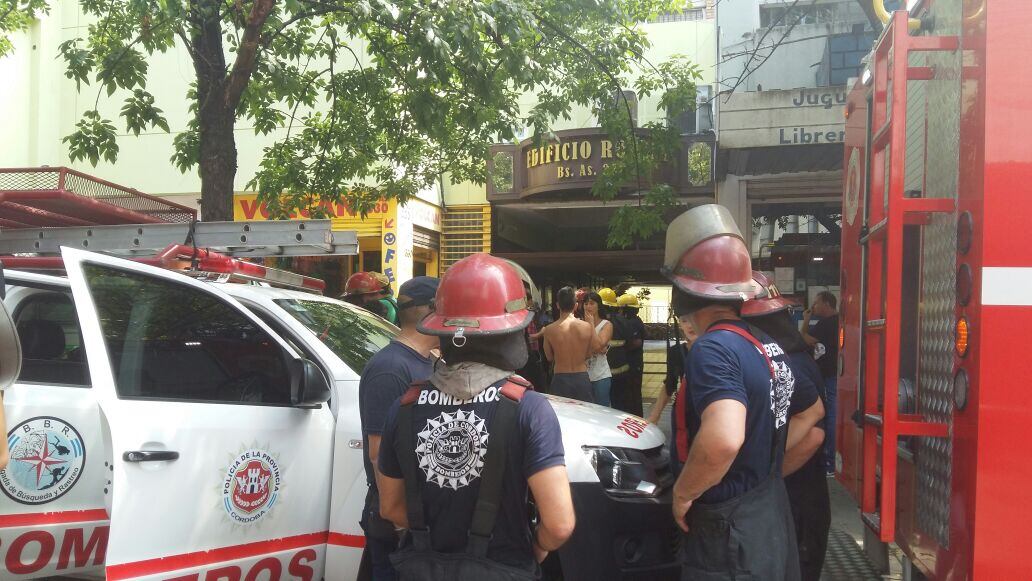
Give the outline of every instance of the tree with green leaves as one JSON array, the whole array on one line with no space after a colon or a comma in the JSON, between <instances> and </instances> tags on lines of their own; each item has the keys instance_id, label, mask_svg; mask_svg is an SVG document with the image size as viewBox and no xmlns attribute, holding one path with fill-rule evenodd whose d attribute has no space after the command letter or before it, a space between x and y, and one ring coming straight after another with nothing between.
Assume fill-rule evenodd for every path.
<instances>
[{"instance_id":1,"label":"tree with green leaves","mask_svg":"<svg viewBox=\"0 0 1032 581\"><path fill-rule=\"evenodd\" d=\"M0 0L0 58L12 51L13 47L9 39L10 34L26 30L32 21L40 16L49 12L49 7L46 0Z\"/></svg>"},{"instance_id":2,"label":"tree with green leaves","mask_svg":"<svg viewBox=\"0 0 1032 581\"><path fill-rule=\"evenodd\" d=\"M125 101L119 116L130 133L169 126L148 88L148 55L169 50L188 51L197 77L185 94L193 106L188 130L176 136L173 162L184 172L196 167L202 182L202 214L206 220L232 220L232 193L238 164L234 130L243 121L260 134L286 129L264 150L258 171L246 187L257 190L273 215L283 217L295 209L320 208L320 203L343 201L362 213L384 198L405 199L443 179L484 183L489 145L514 139L525 128L532 128L537 139L546 140L556 119L570 118L574 106L590 106L626 153L599 178L595 194L606 200L629 188L641 195L642 204L617 213L611 243L620 246L663 229L662 211L676 201L669 187L652 181L656 168L676 155L677 131L664 122L633 129L626 100L613 98L632 86L641 96L656 94L670 117L694 106L698 69L683 58L653 65L645 57L649 42L639 25L662 11L684 9L685 0L80 0L84 11L95 18L86 36L60 45L69 78ZM95 109L86 112L67 141L73 160L117 159L116 124ZM532 95L534 106L520 107Z\"/></svg>"}]
</instances>

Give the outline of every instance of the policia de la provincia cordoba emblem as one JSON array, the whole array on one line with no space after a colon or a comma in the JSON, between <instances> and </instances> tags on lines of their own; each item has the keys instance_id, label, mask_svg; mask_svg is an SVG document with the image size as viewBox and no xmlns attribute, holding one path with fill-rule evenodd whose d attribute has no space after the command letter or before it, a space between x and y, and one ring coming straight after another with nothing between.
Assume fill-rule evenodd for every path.
<instances>
[{"instance_id":1,"label":"policia de la provincia cordoba emblem","mask_svg":"<svg viewBox=\"0 0 1032 581\"><path fill-rule=\"evenodd\" d=\"M85 463L85 446L81 436L72 425L56 417L42 416L25 420L14 427L7 435L10 452L10 463L0 474L0 487L7 496L20 504L39 505L53 501L71 490L82 475Z\"/></svg>"},{"instance_id":2,"label":"policia de la provincia cordoba emblem","mask_svg":"<svg viewBox=\"0 0 1032 581\"><path fill-rule=\"evenodd\" d=\"M432 482L443 488L457 489L468 485L481 475L487 450L488 434L484 420L471 411L466 412L459 410L454 413L442 413L434 419L429 419L424 430L418 433L418 442L416 453L419 459L419 465L425 474L427 482Z\"/></svg>"}]
</instances>

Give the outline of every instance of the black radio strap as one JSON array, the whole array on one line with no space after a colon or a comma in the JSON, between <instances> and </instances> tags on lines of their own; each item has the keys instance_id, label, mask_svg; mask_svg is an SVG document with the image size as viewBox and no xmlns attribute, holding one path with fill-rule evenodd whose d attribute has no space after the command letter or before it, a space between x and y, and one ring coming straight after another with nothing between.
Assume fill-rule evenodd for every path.
<instances>
[{"instance_id":1,"label":"black radio strap","mask_svg":"<svg viewBox=\"0 0 1032 581\"><path fill-rule=\"evenodd\" d=\"M477 502L474 511L468 540L467 551L474 556L485 557L500 505L502 494L503 477L506 470L509 445L512 434L515 430L518 417L518 402L505 395L503 389L499 389L499 400L492 424Z\"/></svg>"},{"instance_id":2,"label":"black radio strap","mask_svg":"<svg viewBox=\"0 0 1032 581\"><path fill-rule=\"evenodd\" d=\"M406 507L409 529L415 549L421 551L427 551L431 550L429 531L425 521L422 497L420 486L424 479L419 477L421 471L418 466L418 460L416 455L410 447L415 440L413 410L414 400L406 403L403 399L398 416L398 437L395 441L395 447L398 458L402 460L401 464L405 485Z\"/></svg>"}]
</instances>

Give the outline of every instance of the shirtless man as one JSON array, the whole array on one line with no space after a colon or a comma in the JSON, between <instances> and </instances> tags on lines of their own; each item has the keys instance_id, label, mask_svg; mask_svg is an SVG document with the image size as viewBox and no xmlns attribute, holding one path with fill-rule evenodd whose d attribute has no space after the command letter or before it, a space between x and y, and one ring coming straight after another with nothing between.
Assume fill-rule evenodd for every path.
<instances>
[{"instance_id":1,"label":"shirtless man","mask_svg":"<svg viewBox=\"0 0 1032 581\"><path fill-rule=\"evenodd\" d=\"M557 302L560 312L558 320L550 324L541 331L546 359L554 364L554 373L550 387L551 394L594 403L592 386L588 377L586 362L595 333L591 325L576 318L574 312L576 304L575 291L572 287L564 287L557 292Z\"/></svg>"}]
</instances>

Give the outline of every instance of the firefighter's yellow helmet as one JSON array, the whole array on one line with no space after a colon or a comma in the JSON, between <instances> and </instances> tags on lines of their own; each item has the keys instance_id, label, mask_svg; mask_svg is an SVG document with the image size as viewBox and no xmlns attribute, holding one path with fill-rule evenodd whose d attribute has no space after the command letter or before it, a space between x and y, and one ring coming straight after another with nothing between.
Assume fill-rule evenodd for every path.
<instances>
[{"instance_id":1,"label":"firefighter's yellow helmet","mask_svg":"<svg viewBox=\"0 0 1032 581\"><path fill-rule=\"evenodd\" d=\"M619 297L617 302L620 307L629 307L638 308L640 307L638 297L635 295L629 293L625 293Z\"/></svg>"},{"instance_id":2,"label":"firefighter's yellow helmet","mask_svg":"<svg viewBox=\"0 0 1032 581\"><path fill-rule=\"evenodd\" d=\"M600 290L599 289L598 293L604 305L610 307L619 307L617 296L614 290L610 288L604 288Z\"/></svg>"}]
</instances>

